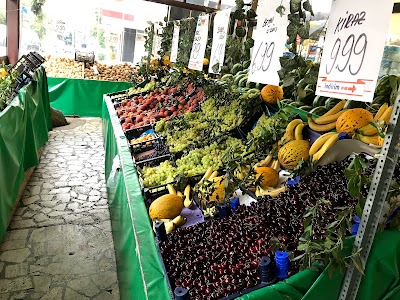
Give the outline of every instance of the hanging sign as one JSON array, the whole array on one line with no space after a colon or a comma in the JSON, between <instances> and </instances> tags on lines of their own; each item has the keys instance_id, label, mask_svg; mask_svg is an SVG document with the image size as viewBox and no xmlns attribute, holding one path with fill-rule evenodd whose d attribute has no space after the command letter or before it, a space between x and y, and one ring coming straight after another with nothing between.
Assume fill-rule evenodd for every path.
<instances>
[{"instance_id":1,"label":"hanging sign","mask_svg":"<svg viewBox=\"0 0 400 300\"><path fill-rule=\"evenodd\" d=\"M344 0L336 0L332 2L332 7L328 22L328 26L319 73L316 94L328 97L344 98L352 100L367 102L372 102L376 85L390 20L393 6L393 0L372 1L354 0L350 1Z\"/></svg>"},{"instance_id":2,"label":"hanging sign","mask_svg":"<svg viewBox=\"0 0 400 300\"><path fill-rule=\"evenodd\" d=\"M255 32L255 40L249 74L249 81L266 84L279 85L279 77L278 72L281 68L280 61L279 59L283 54L287 37L288 18L287 14L289 11L289 0L261 0L258 7L257 28ZM281 16L277 11L277 7L283 6L286 13Z\"/></svg>"},{"instance_id":3,"label":"hanging sign","mask_svg":"<svg viewBox=\"0 0 400 300\"><path fill-rule=\"evenodd\" d=\"M162 34L162 28L163 28L157 21L154 25L153 46L152 44L152 54L154 57L158 57L158 51L160 51L161 47L161 39L160 35Z\"/></svg>"},{"instance_id":4,"label":"hanging sign","mask_svg":"<svg viewBox=\"0 0 400 300\"><path fill-rule=\"evenodd\" d=\"M192 47L191 54L188 67L194 70L202 71L203 67L203 61L206 48L208 35L208 31L209 15L207 14L200 17L199 15Z\"/></svg>"},{"instance_id":5,"label":"hanging sign","mask_svg":"<svg viewBox=\"0 0 400 300\"><path fill-rule=\"evenodd\" d=\"M179 43L179 38L180 26L174 23L174 28L173 33L172 44L170 61L172 62L176 62L177 60L178 47Z\"/></svg>"},{"instance_id":6,"label":"hanging sign","mask_svg":"<svg viewBox=\"0 0 400 300\"><path fill-rule=\"evenodd\" d=\"M214 20L213 39L212 45L211 56L209 66L209 73L219 74L223 65L225 53L225 49L229 22L230 13L231 9L227 9L216 13Z\"/></svg>"}]
</instances>

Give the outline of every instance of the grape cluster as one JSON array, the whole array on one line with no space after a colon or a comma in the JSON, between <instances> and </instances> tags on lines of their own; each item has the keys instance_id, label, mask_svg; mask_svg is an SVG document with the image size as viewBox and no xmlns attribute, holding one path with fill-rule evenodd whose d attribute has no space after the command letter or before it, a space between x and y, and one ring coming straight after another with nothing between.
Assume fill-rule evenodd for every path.
<instances>
[{"instance_id":1,"label":"grape cluster","mask_svg":"<svg viewBox=\"0 0 400 300\"><path fill-rule=\"evenodd\" d=\"M155 186L167 183L173 180L178 175L191 177L200 174L204 174L211 165L215 169L222 167L226 161L225 156L228 151L233 151L232 154L237 157L241 155L245 152L245 145L241 140L233 138L228 138L225 142L212 144L203 148L199 148L191 151L186 155L176 161L176 168L171 161L162 162L159 167L144 167L141 173L144 182L144 186L147 187Z\"/></svg>"}]
</instances>

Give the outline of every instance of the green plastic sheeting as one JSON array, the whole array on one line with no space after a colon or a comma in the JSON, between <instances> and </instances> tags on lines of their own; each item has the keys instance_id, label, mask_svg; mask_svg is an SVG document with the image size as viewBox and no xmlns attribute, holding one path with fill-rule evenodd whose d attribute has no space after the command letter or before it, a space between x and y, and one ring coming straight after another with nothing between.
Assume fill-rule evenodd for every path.
<instances>
[{"instance_id":1,"label":"green plastic sheeting","mask_svg":"<svg viewBox=\"0 0 400 300\"><path fill-rule=\"evenodd\" d=\"M105 96L103 110L103 131L106 155L105 171L113 234L117 263L121 299L141 299L162 300L170 299L167 283L154 242L154 237L142 195L138 179L124 134L110 100ZM366 268L357 298L359 300L391 300L400 299L400 250L400 231L385 231L377 233ZM330 276L327 270L315 271L307 269L292 276L286 280L273 285L255 291L238 298L243 300L337 300L344 274L337 270ZM354 238L350 238L346 244L351 246Z\"/></svg>"},{"instance_id":2,"label":"green plastic sheeting","mask_svg":"<svg viewBox=\"0 0 400 300\"><path fill-rule=\"evenodd\" d=\"M51 106L54 108L62 111L64 115L69 116L92 117L102 117L102 104L103 94L112 93L130 88L133 84L125 82L117 82L77 79L55 78L48 77L48 83Z\"/></svg>"},{"instance_id":3,"label":"green plastic sheeting","mask_svg":"<svg viewBox=\"0 0 400 300\"><path fill-rule=\"evenodd\" d=\"M31 83L22 89L19 94L4 111L0 112L0 242L4 239L8 223L14 207L20 187L24 180L26 169L38 165L38 151L48 140L48 131L51 130L51 120L46 73L42 67L35 74Z\"/></svg>"},{"instance_id":4,"label":"green plastic sheeting","mask_svg":"<svg viewBox=\"0 0 400 300\"><path fill-rule=\"evenodd\" d=\"M106 154L105 173L113 237L116 256L121 299L133 299L137 300L146 299L163 300L171 298L168 289L154 241L154 237L142 195L136 171L133 165L128 145L112 104L104 101L103 112L103 131L104 145Z\"/></svg>"}]
</instances>

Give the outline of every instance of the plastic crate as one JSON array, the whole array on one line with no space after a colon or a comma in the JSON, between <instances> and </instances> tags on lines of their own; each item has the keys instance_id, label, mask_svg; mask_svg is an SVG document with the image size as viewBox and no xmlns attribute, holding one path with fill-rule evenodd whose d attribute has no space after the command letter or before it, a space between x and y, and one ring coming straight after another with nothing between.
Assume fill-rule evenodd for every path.
<instances>
[{"instance_id":1,"label":"plastic crate","mask_svg":"<svg viewBox=\"0 0 400 300\"><path fill-rule=\"evenodd\" d=\"M132 140L129 142L132 155L135 154L140 153L153 149L159 142L159 138L158 136L154 134L153 137L155 137L151 140L141 142L133 144L130 142L134 140Z\"/></svg>"},{"instance_id":2,"label":"plastic crate","mask_svg":"<svg viewBox=\"0 0 400 300\"><path fill-rule=\"evenodd\" d=\"M33 63L28 59L26 55L23 55L11 69L10 72L18 72L20 75L24 73L32 77L30 74L34 72L36 68L35 67Z\"/></svg>"},{"instance_id":3,"label":"plastic crate","mask_svg":"<svg viewBox=\"0 0 400 300\"><path fill-rule=\"evenodd\" d=\"M36 57L36 56L31 52L26 55L28 60L31 61L32 65L36 68L35 69L39 68L42 64L43 62Z\"/></svg>"},{"instance_id":4,"label":"plastic crate","mask_svg":"<svg viewBox=\"0 0 400 300\"><path fill-rule=\"evenodd\" d=\"M150 129L154 129L154 128L153 124L149 124L143 126L131 129L125 131L125 136L126 136L128 140L130 140L138 138L142 134Z\"/></svg>"},{"instance_id":5,"label":"plastic crate","mask_svg":"<svg viewBox=\"0 0 400 300\"><path fill-rule=\"evenodd\" d=\"M34 56L35 56L36 59L40 61L42 62L40 63L44 63L46 60L45 58L35 51L34 51L30 53Z\"/></svg>"}]
</instances>

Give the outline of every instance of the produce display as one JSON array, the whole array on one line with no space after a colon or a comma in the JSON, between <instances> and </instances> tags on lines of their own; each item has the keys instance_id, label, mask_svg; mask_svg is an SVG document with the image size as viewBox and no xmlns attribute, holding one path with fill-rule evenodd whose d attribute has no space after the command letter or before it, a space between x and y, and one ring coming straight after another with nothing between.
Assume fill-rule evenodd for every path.
<instances>
[{"instance_id":1,"label":"produce display","mask_svg":"<svg viewBox=\"0 0 400 300\"><path fill-rule=\"evenodd\" d=\"M280 194L272 201L267 197L248 207L241 206L229 216L219 220L213 220L185 228L176 229L160 246L169 279L173 289L178 286L189 289L190 299L219 299L254 286L260 283L258 264L263 256L272 257L277 248L291 253L296 257L304 255L304 251L298 249L305 232L304 223L307 218L307 212L311 211L322 198L326 200L319 204L318 211L311 224L312 240L316 242L324 242L332 222L340 223L344 220L338 220L339 212L348 208L350 214L355 212L355 207L358 200L350 196L347 190L347 181L343 171L350 164L347 160L339 163L333 163L319 168L314 172L304 178L294 187L288 187L287 191ZM299 260L291 263L291 272L296 272L299 267ZM335 246L332 242L331 249Z\"/></svg>"},{"instance_id":2,"label":"produce display","mask_svg":"<svg viewBox=\"0 0 400 300\"><path fill-rule=\"evenodd\" d=\"M153 123L161 119L165 119L168 120L183 113L195 110L204 99L204 93L201 87L195 88L191 82L190 84L160 89L157 89L147 95L134 96L132 99L122 100L121 103L114 103L124 131Z\"/></svg>"},{"instance_id":3,"label":"produce display","mask_svg":"<svg viewBox=\"0 0 400 300\"><path fill-rule=\"evenodd\" d=\"M78 62L73 59L48 56L44 65L46 72L49 77L70 78L74 78L78 79L82 78L86 79L110 81L139 82L143 81L143 77L138 74L138 68L128 63L124 63L115 65L107 65L96 61L93 66L87 63Z\"/></svg>"},{"instance_id":4,"label":"produce display","mask_svg":"<svg viewBox=\"0 0 400 300\"><path fill-rule=\"evenodd\" d=\"M153 145L156 140L156 136L155 136L152 134L146 134L139 137L140 138L133 139L130 141L130 145L132 145L133 149L140 148L143 143L146 145L144 146L149 146Z\"/></svg>"}]
</instances>

